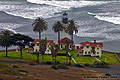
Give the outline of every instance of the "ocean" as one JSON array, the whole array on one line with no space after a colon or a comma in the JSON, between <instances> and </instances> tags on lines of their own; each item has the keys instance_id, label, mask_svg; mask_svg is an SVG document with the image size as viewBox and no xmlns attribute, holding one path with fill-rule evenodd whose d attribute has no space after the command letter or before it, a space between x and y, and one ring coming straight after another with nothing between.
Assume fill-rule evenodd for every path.
<instances>
[{"instance_id":1,"label":"ocean","mask_svg":"<svg viewBox=\"0 0 120 80\"><path fill-rule=\"evenodd\" d=\"M62 19L62 14L66 11L68 15L69 20L72 19L77 22L78 29L78 33L76 34L74 34L74 40L75 44L78 44L87 41L93 42L92 41L96 40L99 42L103 42L103 50L115 52L120 52L120 8L120 1L118 0L114 1L116 0L80 0L0 0L0 30L8 29L16 33L19 33L27 35L35 39L39 38L38 37L38 33L33 32L32 28L32 24L35 18L36 19L38 17L43 17L48 23L48 30L43 32L42 34L42 38L44 38L46 37L51 40L54 40L55 43L57 43L57 33L54 33L52 29L53 23L59 20L60 22ZM0 49L5 49L1 47L0 47ZM17 48L15 47L10 47L13 48Z\"/></svg>"}]
</instances>

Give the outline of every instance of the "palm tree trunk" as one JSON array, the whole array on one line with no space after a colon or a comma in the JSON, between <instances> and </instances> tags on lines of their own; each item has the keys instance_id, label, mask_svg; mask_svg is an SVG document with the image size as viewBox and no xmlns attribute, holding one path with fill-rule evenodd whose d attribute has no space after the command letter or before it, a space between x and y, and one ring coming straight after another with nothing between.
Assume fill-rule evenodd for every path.
<instances>
[{"instance_id":1,"label":"palm tree trunk","mask_svg":"<svg viewBox=\"0 0 120 80\"><path fill-rule=\"evenodd\" d=\"M41 31L39 29L39 40L41 40Z\"/></svg>"},{"instance_id":2,"label":"palm tree trunk","mask_svg":"<svg viewBox=\"0 0 120 80\"><path fill-rule=\"evenodd\" d=\"M8 57L7 52L7 45L6 48L6 57Z\"/></svg>"},{"instance_id":3,"label":"palm tree trunk","mask_svg":"<svg viewBox=\"0 0 120 80\"><path fill-rule=\"evenodd\" d=\"M66 50L66 63L68 63L68 50Z\"/></svg>"},{"instance_id":4,"label":"palm tree trunk","mask_svg":"<svg viewBox=\"0 0 120 80\"><path fill-rule=\"evenodd\" d=\"M37 64L39 64L39 54L37 54Z\"/></svg>"},{"instance_id":5,"label":"palm tree trunk","mask_svg":"<svg viewBox=\"0 0 120 80\"><path fill-rule=\"evenodd\" d=\"M42 54L42 63L44 60L44 54Z\"/></svg>"},{"instance_id":6,"label":"palm tree trunk","mask_svg":"<svg viewBox=\"0 0 120 80\"><path fill-rule=\"evenodd\" d=\"M73 33L72 32L71 39L73 41ZM71 48L72 46L72 52L73 50L73 42L72 43Z\"/></svg>"},{"instance_id":7,"label":"palm tree trunk","mask_svg":"<svg viewBox=\"0 0 120 80\"><path fill-rule=\"evenodd\" d=\"M60 30L58 33L58 37L59 45L60 47Z\"/></svg>"},{"instance_id":8,"label":"palm tree trunk","mask_svg":"<svg viewBox=\"0 0 120 80\"><path fill-rule=\"evenodd\" d=\"M20 48L21 59L23 59L22 54L22 48Z\"/></svg>"}]
</instances>

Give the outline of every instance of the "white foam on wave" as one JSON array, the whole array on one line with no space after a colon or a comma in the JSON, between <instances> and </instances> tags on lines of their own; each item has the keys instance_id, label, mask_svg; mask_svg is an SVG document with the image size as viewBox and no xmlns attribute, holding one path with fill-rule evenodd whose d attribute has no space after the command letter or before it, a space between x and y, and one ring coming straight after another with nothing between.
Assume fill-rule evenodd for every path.
<instances>
[{"instance_id":1,"label":"white foam on wave","mask_svg":"<svg viewBox=\"0 0 120 80\"><path fill-rule=\"evenodd\" d=\"M66 1L60 1L50 0L52 1L46 0L26 0L29 2L39 4L43 4L55 6L63 8L65 8L69 9L73 7L73 8L82 7L88 6L99 5L106 3L109 3L106 1L72 1L74 0Z\"/></svg>"},{"instance_id":2,"label":"white foam on wave","mask_svg":"<svg viewBox=\"0 0 120 80\"><path fill-rule=\"evenodd\" d=\"M105 25L101 26L103 25L98 26L100 25L92 26L85 26L87 22L87 25L90 25L91 23L91 21L80 21L82 22L77 22L78 26L79 24L80 26L78 29L78 33L75 35L82 37L96 37L105 39L101 41L104 42L109 41L116 40L120 39L120 37L119 33L112 33L112 31L115 32L113 31L117 32L115 31L120 31L120 27L118 26L113 26Z\"/></svg>"},{"instance_id":3,"label":"white foam on wave","mask_svg":"<svg viewBox=\"0 0 120 80\"><path fill-rule=\"evenodd\" d=\"M10 23L0 23L0 29L4 29L12 31L15 33L17 33L14 29L18 28L22 26L22 24Z\"/></svg>"},{"instance_id":4,"label":"white foam on wave","mask_svg":"<svg viewBox=\"0 0 120 80\"><path fill-rule=\"evenodd\" d=\"M82 7L89 6L98 5L103 4L108 2L103 1L97 2L99 1L52 1L36 0L26 0L28 1L21 3L23 2L11 1L1 1L0 4L0 11L2 11L6 12L6 13L11 15L18 16L25 18L34 19L38 17L48 18L52 17L56 17L60 15L61 14L54 14L57 13L62 12L66 10L68 10L72 8ZM33 3L37 3L35 4L29 4L27 3L28 2ZM43 4L41 5L36 5L38 4ZM46 5L43 5L44 4Z\"/></svg>"},{"instance_id":5,"label":"white foam on wave","mask_svg":"<svg viewBox=\"0 0 120 80\"><path fill-rule=\"evenodd\" d=\"M120 14L115 15L111 13L92 13L88 12L89 15L94 15L96 19L97 18L99 20L101 20L109 22L115 24L120 24Z\"/></svg>"},{"instance_id":6,"label":"white foam on wave","mask_svg":"<svg viewBox=\"0 0 120 80\"><path fill-rule=\"evenodd\" d=\"M120 17L112 17L100 16L95 16L96 19L97 17L97 19L105 21L116 24L120 24Z\"/></svg>"}]
</instances>

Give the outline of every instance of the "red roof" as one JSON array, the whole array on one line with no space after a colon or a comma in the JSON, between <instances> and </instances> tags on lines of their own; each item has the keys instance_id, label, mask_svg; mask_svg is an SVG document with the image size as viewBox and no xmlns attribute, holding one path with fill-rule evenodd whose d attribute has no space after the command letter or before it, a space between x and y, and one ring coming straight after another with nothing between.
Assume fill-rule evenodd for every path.
<instances>
[{"instance_id":1,"label":"red roof","mask_svg":"<svg viewBox=\"0 0 120 80\"><path fill-rule=\"evenodd\" d=\"M35 39L37 40L33 41L33 45L34 44L38 42L40 42L40 40L39 39Z\"/></svg>"},{"instance_id":2,"label":"red roof","mask_svg":"<svg viewBox=\"0 0 120 80\"><path fill-rule=\"evenodd\" d=\"M95 50L91 50L91 52L95 52Z\"/></svg>"},{"instance_id":3,"label":"red roof","mask_svg":"<svg viewBox=\"0 0 120 80\"><path fill-rule=\"evenodd\" d=\"M47 43L52 44L56 44L52 41L54 40L47 40ZM41 41L39 39L35 39L37 40L33 41L33 45L34 44Z\"/></svg>"},{"instance_id":4,"label":"red roof","mask_svg":"<svg viewBox=\"0 0 120 80\"><path fill-rule=\"evenodd\" d=\"M98 45L101 47L103 47L103 43L101 42L91 42L85 41L87 42L82 43L82 47L88 44L93 47L96 47Z\"/></svg>"},{"instance_id":5,"label":"red roof","mask_svg":"<svg viewBox=\"0 0 120 80\"><path fill-rule=\"evenodd\" d=\"M84 47L80 47L79 49L78 47L78 51L82 50L83 48Z\"/></svg>"},{"instance_id":6,"label":"red roof","mask_svg":"<svg viewBox=\"0 0 120 80\"><path fill-rule=\"evenodd\" d=\"M71 41L70 42L74 43L74 41L73 41L68 38L66 37L62 39L61 38L60 43L64 43L66 39L67 40L69 40ZM58 40L58 42L59 42L59 41Z\"/></svg>"}]
</instances>

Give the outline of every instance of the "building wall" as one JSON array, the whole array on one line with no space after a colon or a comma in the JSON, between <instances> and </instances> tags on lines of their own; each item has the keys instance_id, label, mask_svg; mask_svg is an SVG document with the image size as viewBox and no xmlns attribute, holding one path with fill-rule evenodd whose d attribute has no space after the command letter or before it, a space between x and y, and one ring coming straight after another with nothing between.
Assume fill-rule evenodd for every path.
<instances>
[{"instance_id":1,"label":"building wall","mask_svg":"<svg viewBox=\"0 0 120 80\"><path fill-rule=\"evenodd\" d=\"M91 51L92 49L90 45L87 45L83 47L83 55L91 55ZM89 48L86 47L89 46Z\"/></svg>"},{"instance_id":2,"label":"building wall","mask_svg":"<svg viewBox=\"0 0 120 80\"><path fill-rule=\"evenodd\" d=\"M75 44L75 50L76 50L81 47L80 46L79 44Z\"/></svg>"},{"instance_id":3,"label":"building wall","mask_svg":"<svg viewBox=\"0 0 120 80\"><path fill-rule=\"evenodd\" d=\"M47 42L45 54L51 54L51 50L48 48L50 48L50 44L48 43ZM40 43L38 41L33 48L34 48L34 52L39 51L39 45L36 45Z\"/></svg>"},{"instance_id":4,"label":"building wall","mask_svg":"<svg viewBox=\"0 0 120 80\"><path fill-rule=\"evenodd\" d=\"M60 50L65 50L65 44L60 44ZM69 48L71 51L72 49L72 47L70 43ZM61 46L62 46L62 47L61 48ZM71 47L70 48L70 46L71 46Z\"/></svg>"},{"instance_id":5,"label":"building wall","mask_svg":"<svg viewBox=\"0 0 120 80\"><path fill-rule=\"evenodd\" d=\"M89 45L85 45L87 46L84 46L82 50L83 50L83 55L86 55L97 56L101 57L102 53L102 49L99 45L95 47L95 53L94 55L92 51L91 53L92 47ZM89 48L86 47L89 46Z\"/></svg>"},{"instance_id":6,"label":"building wall","mask_svg":"<svg viewBox=\"0 0 120 80\"><path fill-rule=\"evenodd\" d=\"M50 45L51 44L47 43L45 54L51 54Z\"/></svg>"},{"instance_id":7,"label":"building wall","mask_svg":"<svg viewBox=\"0 0 120 80\"><path fill-rule=\"evenodd\" d=\"M100 46L96 46L95 49L95 54L92 53L91 56L97 56L101 57L102 53L102 48Z\"/></svg>"},{"instance_id":8,"label":"building wall","mask_svg":"<svg viewBox=\"0 0 120 80\"><path fill-rule=\"evenodd\" d=\"M36 45L40 43L38 41L33 48L34 48L34 52L35 52L39 51L39 47L40 46Z\"/></svg>"}]
</instances>

